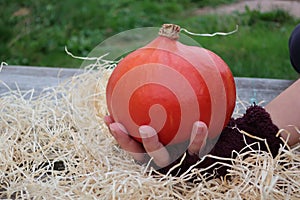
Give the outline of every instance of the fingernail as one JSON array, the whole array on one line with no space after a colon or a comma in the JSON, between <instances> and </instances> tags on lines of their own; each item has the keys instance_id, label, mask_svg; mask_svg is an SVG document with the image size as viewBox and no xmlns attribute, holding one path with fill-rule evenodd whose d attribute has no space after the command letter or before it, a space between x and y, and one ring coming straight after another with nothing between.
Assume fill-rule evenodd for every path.
<instances>
[{"instance_id":1,"label":"fingernail","mask_svg":"<svg viewBox=\"0 0 300 200\"><path fill-rule=\"evenodd\" d=\"M118 130L118 129L122 131L124 133L128 134L127 130L126 129L122 124L118 123L111 123L109 126L111 131L114 132Z\"/></svg>"},{"instance_id":2,"label":"fingernail","mask_svg":"<svg viewBox=\"0 0 300 200\"><path fill-rule=\"evenodd\" d=\"M144 125L145 126L140 126L139 128L139 132L142 138L148 138L152 137L158 133L152 128L152 127Z\"/></svg>"},{"instance_id":3,"label":"fingernail","mask_svg":"<svg viewBox=\"0 0 300 200\"><path fill-rule=\"evenodd\" d=\"M196 121L195 123L194 121L194 125L198 127L204 127L207 125L205 123L200 121Z\"/></svg>"},{"instance_id":4,"label":"fingernail","mask_svg":"<svg viewBox=\"0 0 300 200\"><path fill-rule=\"evenodd\" d=\"M113 124L109 124L109 128L112 134L114 135L115 131L116 131L116 127L115 123L111 123Z\"/></svg>"},{"instance_id":5,"label":"fingernail","mask_svg":"<svg viewBox=\"0 0 300 200\"><path fill-rule=\"evenodd\" d=\"M196 128L195 132L198 128L198 131L200 129L204 130L202 129L207 129L207 128L206 124L200 121L196 121L194 124L194 128Z\"/></svg>"}]
</instances>

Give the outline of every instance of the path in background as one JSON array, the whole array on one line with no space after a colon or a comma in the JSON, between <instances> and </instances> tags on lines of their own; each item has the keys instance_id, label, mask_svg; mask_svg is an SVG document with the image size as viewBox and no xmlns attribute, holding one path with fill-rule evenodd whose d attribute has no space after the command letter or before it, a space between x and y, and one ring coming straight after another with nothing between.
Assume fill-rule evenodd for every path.
<instances>
[{"instance_id":1,"label":"path in background","mask_svg":"<svg viewBox=\"0 0 300 200\"><path fill-rule=\"evenodd\" d=\"M213 13L228 14L236 11L243 12L245 11L246 5L251 10L259 10L263 12L279 9L280 9L284 10L288 12L293 16L297 18L300 18L300 0L243 0L245 1L240 1L236 3L225 5L215 8L207 7L200 9L196 11L196 14L206 14Z\"/></svg>"}]
</instances>

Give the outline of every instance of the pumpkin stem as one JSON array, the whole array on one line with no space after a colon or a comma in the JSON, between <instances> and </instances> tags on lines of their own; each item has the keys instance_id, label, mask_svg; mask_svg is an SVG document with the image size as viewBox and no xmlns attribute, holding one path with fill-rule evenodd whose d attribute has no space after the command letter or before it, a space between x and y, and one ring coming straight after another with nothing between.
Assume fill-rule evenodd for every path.
<instances>
[{"instance_id":1,"label":"pumpkin stem","mask_svg":"<svg viewBox=\"0 0 300 200\"><path fill-rule=\"evenodd\" d=\"M163 24L161 28L160 29L158 34L161 36L164 36L168 38L173 40L177 40L179 38L179 34L181 29L180 26L173 24Z\"/></svg>"}]
</instances>

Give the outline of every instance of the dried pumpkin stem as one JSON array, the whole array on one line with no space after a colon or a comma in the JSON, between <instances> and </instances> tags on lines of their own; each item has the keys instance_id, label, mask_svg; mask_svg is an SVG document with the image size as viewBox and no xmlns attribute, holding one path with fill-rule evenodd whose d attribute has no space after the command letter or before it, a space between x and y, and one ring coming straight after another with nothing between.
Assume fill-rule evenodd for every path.
<instances>
[{"instance_id":1,"label":"dried pumpkin stem","mask_svg":"<svg viewBox=\"0 0 300 200\"><path fill-rule=\"evenodd\" d=\"M179 34L181 29L180 26L173 24L163 24L160 30L159 29L159 34L160 36L164 36L168 38L173 40L177 40L179 38Z\"/></svg>"}]
</instances>

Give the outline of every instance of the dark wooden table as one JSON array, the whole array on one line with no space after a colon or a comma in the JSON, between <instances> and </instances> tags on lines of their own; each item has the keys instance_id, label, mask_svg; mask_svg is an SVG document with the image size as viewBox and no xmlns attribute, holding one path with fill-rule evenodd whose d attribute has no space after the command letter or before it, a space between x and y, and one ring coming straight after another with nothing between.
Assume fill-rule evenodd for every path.
<instances>
[{"instance_id":1,"label":"dark wooden table","mask_svg":"<svg viewBox=\"0 0 300 200\"><path fill-rule=\"evenodd\" d=\"M9 91L8 87L13 90L18 88L23 91L26 91L34 88L37 93L41 91L43 88L56 86L62 81L66 79L71 77L76 74L81 73L80 69L51 68L45 67L14 66L4 66L0 73L0 94L4 95L5 93ZM237 77L235 79L237 90L237 94L239 98L243 101L249 102L255 99L257 103L261 101L269 102L290 85L294 82L290 80L267 79L255 78L243 78Z\"/></svg>"}]
</instances>

